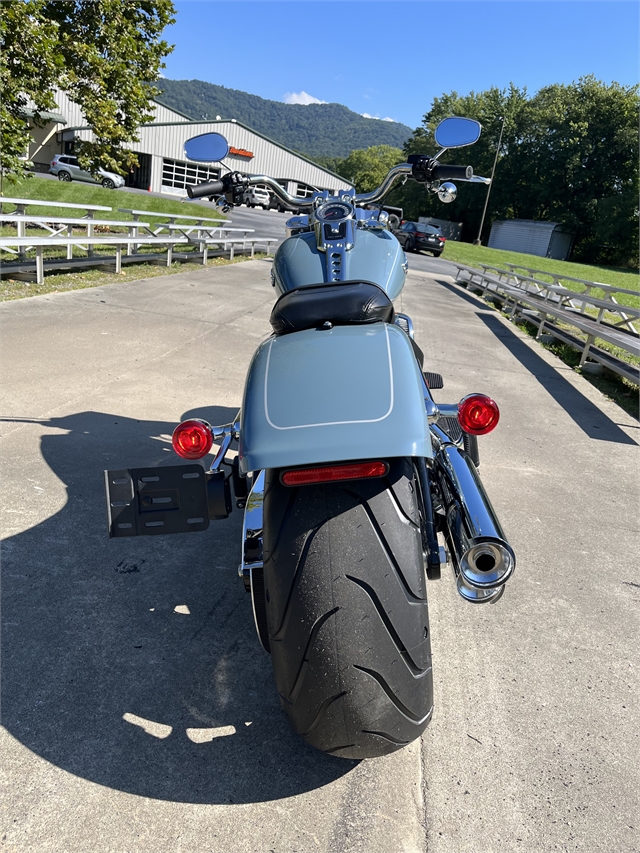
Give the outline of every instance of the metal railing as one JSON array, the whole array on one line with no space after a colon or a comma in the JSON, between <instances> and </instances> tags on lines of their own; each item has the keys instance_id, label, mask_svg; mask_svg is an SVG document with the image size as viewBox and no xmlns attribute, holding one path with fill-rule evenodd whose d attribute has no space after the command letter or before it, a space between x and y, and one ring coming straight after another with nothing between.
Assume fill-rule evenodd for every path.
<instances>
[{"instance_id":1,"label":"metal railing","mask_svg":"<svg viewBox=\"0 0 640 853\"><path fill-rule=\"evenodd\" d=\"M597 363L640 385L640 337L636 325L640 317L640 309L617 302L614 293L640 295L634 291L580 279L576 279L509 264L504 264L510 269L479 263L480 269L456 262L457 271L456 281L478 290L486 297L501 304L511 319L520 317L537 326L536 339L549 335L567 344L581 353L579 366L583 367L588 359ZM570 290L555 280L580 282L584 287L583 291ZM544 282L535 274L544 274L554 279L554 283ZM605 292L605 298L598 297L592 292L597 289ZM608 347L598 346L597 341L604 342ZM535 275L519 273L523 269ZM623 358L618 351L629 354ZM574 329L578 334L572 333L567 327Z\"/></svg>"}]
</instances>

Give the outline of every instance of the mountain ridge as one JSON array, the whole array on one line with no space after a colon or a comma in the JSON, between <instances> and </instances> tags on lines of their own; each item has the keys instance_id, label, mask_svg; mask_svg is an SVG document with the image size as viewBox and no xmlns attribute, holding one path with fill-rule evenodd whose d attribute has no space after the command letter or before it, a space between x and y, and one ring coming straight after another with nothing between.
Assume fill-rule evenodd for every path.
<instances>
[{"instance_id":1,"label":"mountain ridge","mask_svg":"<svg viewBox=\"0 0 640 853\"><path fill-rule=\"evenodd\" d=\"M412 133L412 129L401 123L363 117L341 104L287 104L262 98L239 90L224 87L198 80L170 80L163 77L156 85L162 90L156 100L170 108L189 116L194 120L215 119L218 114L224 119L235 119L286 147L310 157L347 157L353 150L384 144L400 148Z\"/></svg>"}]
</instances>

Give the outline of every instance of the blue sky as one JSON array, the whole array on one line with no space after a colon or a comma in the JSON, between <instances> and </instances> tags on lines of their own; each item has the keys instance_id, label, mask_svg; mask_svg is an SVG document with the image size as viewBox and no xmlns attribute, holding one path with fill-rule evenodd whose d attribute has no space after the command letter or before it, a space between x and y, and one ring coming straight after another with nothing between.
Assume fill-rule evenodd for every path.
<instances>
[{"instance_id":1,"label":"blue sky","mask_svg":"<svg viewBox=\"0 0 640 853\"><path fill-rule=\"evenodd\" d=\"M608 83L634 84L638 81L640 6L635 0L535 0L471 0L353 0L290 0L247 2L243 0L177 0L177 22L164 35L176 48L166 61L165 76L172 79L198 79L279 101L304 101L306 96L322 101L342 103L358 113L400 121L413 128L419 125L433 98L452 89L462 94L495 86L506 88L511 81L531 94L551 83L569 83L589 73Z\"/></svg>"}]
</instances>

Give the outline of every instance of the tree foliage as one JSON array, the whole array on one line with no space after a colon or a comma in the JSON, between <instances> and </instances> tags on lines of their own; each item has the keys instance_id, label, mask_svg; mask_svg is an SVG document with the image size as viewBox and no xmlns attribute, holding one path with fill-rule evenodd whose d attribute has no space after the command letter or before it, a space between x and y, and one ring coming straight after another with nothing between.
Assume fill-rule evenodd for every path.
<instances>
[{"instance_id":1,"label":"tree foliage","mask_svg":"<svg viewBox=\"0 0 640 853\"><path fill-rule=\"evenodd\" d=\"M358 192L370 192L379 186L389 170L404 159L402 150L388 145L376 145L363 150L355 150L346 158L335 163L335 171L353 184Z\"/></svg>"},{"instance_id":2,"label":"tree foliage","mask_svg":"<svg viewBox=\"0 0 640 853\"><path fill-rule=\"evenodd\" d=\"M638 112L640 104L638 86L607 85L590 76L571 84L546 86L533 97L513 85L504 91L496 88L460 97L455 91L436 99L405 147L405 153L432 153L436 149L433 132L439 121L449 115L465 115L479 120L483 126L482 138L471 148L448 151L441 161L473 165L476 174L490 175L504 116L504 131L482 236L485 243L493 220L516 218L559 222L575 235L573 258L586 262L637 266L638 250ZM473 240L477 236L487 190L480 185L459 183L457 200L446 207L446 218L464 223L463 240ZM423 188L410 181L400 192L406 216L413 218L423 214L443 217L443 209L436 197L427 195Z\"/></svg>"},{"instance_id":3,"label":"tree foliage","mask_svg":"<svg viewBox=\"0 0 640 853\"><path fill-rule=\"evenodd\" d=\"M95 172L99 166L114 171L125 171L136 162L135 154L121 146L137 139L137 127L154 119L150 101L158 91L152 84L159 79L163 59L173 48L160 37L164 28L174 21L174 6L170 0L3 0L0 21L0 83L3 92L0 114L2 125L0 164L3 173L20 171L20 159L31 140L25 111L32 110L35 125L45 125L44 112L56 109L54 93L57 86L80 106L93 133L93 141L81 143L78 152L81 165Z\"/></svg>"}]
</instances>

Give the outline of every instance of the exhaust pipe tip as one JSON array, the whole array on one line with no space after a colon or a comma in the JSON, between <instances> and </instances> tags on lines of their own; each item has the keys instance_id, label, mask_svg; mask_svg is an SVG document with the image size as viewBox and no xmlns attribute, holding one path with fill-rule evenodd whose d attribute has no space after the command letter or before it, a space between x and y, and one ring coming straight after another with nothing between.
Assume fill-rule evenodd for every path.
<instances>
[{"instance_id":1,"label":"exhaust pipe tip","mask_svg":"<svg viewBox=\"0 0 640 853\"><path fill-rule=\"evenodd\" d=\"M466 585L479 590L491 590L501 586L506 582L513 572L515 567L515 557L505 542L491 541L482 541L474 544L464 553L460 561L460 573Z\"/></svg>"},{"instance_id":2,"label":"exhaust pipe tip","mask_svg":"<svg viewBox=\"0 0 640 853\"><path fill-rule=\"evenodd\" d=\"M487 603L494 604L502 597L505 587L501 586L491 589L481 589L467 585L461 573L457 578L456 583L457 590L459 594L465 601L476 604L480 604Z\"/></svg>"}]
</instances>

